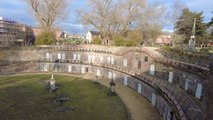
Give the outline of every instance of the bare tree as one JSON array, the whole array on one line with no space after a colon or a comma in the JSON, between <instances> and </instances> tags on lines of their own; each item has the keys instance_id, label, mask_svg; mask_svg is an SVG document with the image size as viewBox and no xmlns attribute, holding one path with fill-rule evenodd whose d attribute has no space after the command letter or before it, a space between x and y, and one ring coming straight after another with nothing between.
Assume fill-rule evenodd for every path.
<instances>
[{"instance_id":1,"label":"bare tree","mask_svg":"<svg viewBox=\"0 0 213 120\"><path fill-rule=\"evenodd\" d=\"M68 0L26 0L29 6L32 10L35 15L35 16L37 20L44 30L45 31L50 31L54 23L59 22L65 18L66 15L67 17L66 10L68 6Z\"/></svg>"},{"instance_id":2,"label":"bare tree","mask_svg":"<svg viewBox=\"0 0 213 120\"><path fill-rule=\"evenodd\" d=\"M145 9L146 2L144 1L146 0L120 0L119 3L118 3L116 8L121 9L122 12L119 17L121 17L122 18L120 22L122 23L122 31L123 35L127 34L128 30L129 30L131 25L135 24L135 21L139 21L137 20L139 19L141 14L139 13Z\"/></svg>"},{"instance_id":3,"label":"bare tree","mask_svg":"<svg viewBox=\"0 0 213 120\"><path fill-rule=\"evenodd\" d=\"M138 22L138 29L142 32L143 36L143 40L149 43L154 44L154 42L158 36L162 33L162 28L167 24L168 18L166 11L167 11L167 7L163 4L156 1L156 2L153 3L146 6L146 8L140 13L141 15L140 20Z\"/></svg>"},{"instance_id":4,"label":"bare tree","mask_svg":"<svg viewBox=\"0 0 213 120\"><path fill-rule=\"evenodd\" d=\"M81 22L85 25L90 25L94 28L98 30L101 34L102 37L104 37L108 35L109 33L108 34L109 29L107 23L108 25L109 21L110 12L112 8L112 0L89 0L88 2L88 6L90 7L89 11L87 8L87 11L81 10L78 11L80 16Z\"/></svg>"},{"instance_id":5,"label":"bare tree","mask_svg":"<svg viewBox=\"0 0 213 120\"><path fill-rule=\"evenodd\" d=\"M119 23L116 18L115 14L112 14L114 10L114 7L113 0L89 0L88 3L89 8L85 11L86 10L78 10L78 12L80 16L81 21L84 25L88 25L97 30L100 32L102 41L102 44L109 44L109 42L108 42L111 38L112 31L117 31L111 27L119 27L115 24Z\"/></svg>"},{"instance_id":6,"label":"bare tree","mask_svg":"<svg viewBox=\"0 0 213 120\"><path fill-rule=\"evenodd\" d=\"M138 14L140 10L144 5L145 4L144 0L124 0L126 1L121 0L115 1L117 0L88 0L89 4L88 5L90 9L86 11L84 10L78 10L82 23L86 25L90 25L101 33L102 39L107 38L108 38L114 34L120 33L123 34L127 32L130 28L129 29L130 24L134 22L139 15L140 14Z\"/></svg>"},{"instance_id":7,"label":"bare tree","mask_svg":"<svg viewBox=\"0 0 213 120\"><path fill-rule=\"evenodd\" d=\"M146 0L89 0L89 5L88 5L90 9L86 11L84 10L79 11L81 20L85 25L90 25L101 33L102 39L103 39L109 36L113 36L114 34L118 34L124 37L128 37L128 32L131 31L136 31L140 30L141 31L145 31L144 34L150 34L148 35L143 35L145 36L149 36L153 38L156 38L157 34L160 32L166 20L163 18L165 18L165 14L166 8L164 4L156 3L152 4L148 4L147 5Z\"/></svg>"},{"instance_id":8,"label":"bare tree","mask_svg":"<svg viewBox=\"0 0 213 120\"><path fill-rule=\"evenodd\" d=\"M172 18L171 16L172 20L171 20L174 26L173 29L174 32L175 30L176 23L178 19L182 13L183 9L185 8L185 4L183 3L179 0L175 0L175 1L171 7L172 9Z\"/></svg>"}]
</instances>

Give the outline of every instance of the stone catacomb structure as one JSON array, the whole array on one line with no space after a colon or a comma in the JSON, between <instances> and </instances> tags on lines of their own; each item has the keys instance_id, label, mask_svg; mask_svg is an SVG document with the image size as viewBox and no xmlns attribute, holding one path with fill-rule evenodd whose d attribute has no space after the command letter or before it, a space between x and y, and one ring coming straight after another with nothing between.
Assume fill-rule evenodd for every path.
<instances>
[{"instance_id":1,"label":"stone catacomb structure","mask_svg":"<svg viewBox=\"0 0 213 120\"><path fill-rule=\"evenodd\" d=\"M135 47L133 48L100 46L78 45L74 45L72 46L54 46L34 48L24 48L16 50L11 49L1 50L1 61L0 73L2 74L6 73L23 72L65 73L76 74L92 74L100 78L104 77L131 88L146 98L159 112L162 116L164 120L198 120L202 118L202 109L204 82L207 80L209 72L208 60L202 59L202 61L197 61L193 59L193 57L187 58L192 60L186 61L179 56L181 58L176 58L171 55L159 52L159 50L151 48L143 48Z\"/></svg>"}]
</instances>

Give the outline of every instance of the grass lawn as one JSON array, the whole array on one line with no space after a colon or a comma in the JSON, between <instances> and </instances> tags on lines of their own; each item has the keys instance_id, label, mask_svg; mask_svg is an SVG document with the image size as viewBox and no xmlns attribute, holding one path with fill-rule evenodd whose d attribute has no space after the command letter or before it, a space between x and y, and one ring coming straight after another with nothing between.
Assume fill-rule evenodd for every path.
<instances>
[{"instance_id":1,"label":"grass lawn","mask_svg":"<svg viewBox=\"0 0 213 120\"><path fill-rule=\"evenodd\" d=\"M62 107L71 106L75 108L75 110L62 112L56 112L56 104L52 100L57 93L50 93L47 91L42 83L42 81L50 79L50 75L27 75L23 76L12 76L0 77L0 119L3 120L127 120L127 113L124 105L120 98L116 96L111 97L107 96L109 89L99 84L96 84L91 81L80 78L67 76L54 76L56 83L60 85L59 93L65 96L70 98L70 101L64 102L62 103Z\"/></svg>"}]
</instances>

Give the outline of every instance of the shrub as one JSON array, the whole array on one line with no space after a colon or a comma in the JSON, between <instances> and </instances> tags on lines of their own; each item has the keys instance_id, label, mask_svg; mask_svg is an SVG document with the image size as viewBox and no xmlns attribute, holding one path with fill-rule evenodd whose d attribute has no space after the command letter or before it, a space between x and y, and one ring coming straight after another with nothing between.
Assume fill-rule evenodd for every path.
<instances>
[{"instance_id":1,"label":"shrub","mask_svg":"<svg viewBox=\"0 0 213 120\"><path fill-rule=\"evenodd\" d=\"M200 53L204 55L208 55L209 53L209 49L207 48L202 48L200 51Z\"/></svg>"},{"instance_id":2,"label":"shrub","mask_svg":"<svg viewBox=\"0 0 213 120\"><path fill-rule=\"evenodd\" d=\"M97 44L100 45L101 44L101 40L100 37L93 37L93 44Z\"/></svg>"},{"instance_id":3,"label":"shrub","mask_svg":"<svg viewBox=\"0 0 213 120\"><path fill-rule=\"evenodd\" d=\"M138 31L130 31L128 34L126 44L126 46L136 46L140 44L142 40L142 34Z\"/></svg>"},{"instance_id":4,"label":"shrub","mask_svg":"<svg viewBox=\"0 0 213 120\"><path fill-rule=\"evenodd\" d=\"M36 39L35 44L38 45L49 45L53 44L56 40L54 32L42 32Z\"/></svg>"},{"instance_id":5,"label":"shrub","mask_svg":"<svg viewBox=\"0 0 213 120\"><path fill-rule=\"evenodd\" d=\"M114 45L117 46L124 46L125 45L125 41L123 37L121 35L117 35L115 36L114 37Z\"/></svg>"}]
</instances>

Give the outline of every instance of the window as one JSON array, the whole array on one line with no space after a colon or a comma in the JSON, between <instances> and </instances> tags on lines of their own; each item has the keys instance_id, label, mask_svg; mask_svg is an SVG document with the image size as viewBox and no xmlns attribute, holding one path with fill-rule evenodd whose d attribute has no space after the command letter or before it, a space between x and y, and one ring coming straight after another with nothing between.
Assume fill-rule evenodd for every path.
<instances>
[{"instance_id":1,"label":"window","mask_svg":"<svg viewBox=\"0 0 213 120\"><path fill-rule=\"evenodd\" d=\"M138 64L138 69L141 69L141 61L139 59Z\"/></svg>"},{"instance_id":2,"label":"window","mask_svg":"<svg viewBox=\"0 0 213 120\"><path fill-rule=\"evenodd\" d=\"M86 72L89 72L89 68L87 66L86 68Z\"/></svg>"},{"instance_id":3,"label":"window","mask_svg":"<svg viewBox=\"0 0 213 120\"><path fill-rule=\"evenodd\" d=\"M148 56L145 56L144 61L147 62L148 62Z\"/></svg>"},{"instance_id":4,"label":"window","mask_svg":"<svg viewBox=\"0 0 213 120\"><path fill-rule=\"evenodd\" d=\"M59 71L59 65L60 64L56 63L53 68L55 72Z\"/></svg>"}]
</instances>

